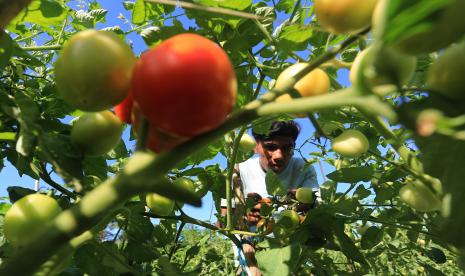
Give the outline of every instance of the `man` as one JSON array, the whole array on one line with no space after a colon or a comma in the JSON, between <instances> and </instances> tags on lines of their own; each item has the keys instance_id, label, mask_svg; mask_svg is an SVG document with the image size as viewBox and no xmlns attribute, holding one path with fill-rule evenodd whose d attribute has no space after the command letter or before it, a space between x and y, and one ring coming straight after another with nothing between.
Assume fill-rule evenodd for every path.
<instances>
[{"instance_id":1,"label":"man","mask_svg":"<svg viewBox=\"0 0 465 276\"><path fill-rule=\"evenodd\" d=\"M272 171L276 173L282 184L286 186L289 192L294 193L297 188L304 187L311 187L317 196L319 196L319 192L315 169L311 166L305 166L305 161L299 158L293 156L295 143L301 128L293 121L273 121L268 134L262 134L252 133L257 143L255 150L257 155L239 164L236 168L237 175L234 179L234 193L236 197L242 197L246 195L253 198L258 202L263 199L271 197L267 190L265 179L267 172ZM248 241L243 244L243 251L245 255L252 275L261 275L256 265L255 255L255 251L253 247ZM245 217L245 221L249 229L255 229L256 224L261 218L260 211L261 205L259 202L255 207L250 210ZM221 215L225 216L227 212L225 200L222 200ZM239 202L244 202L244 199L235 199L236 210ZM241 222L236 223L240 226Z\"/></svg>"}]
</instances>

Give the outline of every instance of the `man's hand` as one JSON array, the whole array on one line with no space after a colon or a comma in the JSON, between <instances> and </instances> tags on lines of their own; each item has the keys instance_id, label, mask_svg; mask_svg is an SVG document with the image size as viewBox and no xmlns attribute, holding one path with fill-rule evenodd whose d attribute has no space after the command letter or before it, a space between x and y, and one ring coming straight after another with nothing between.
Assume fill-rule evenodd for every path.
<instances>
[{"instance_id":1,"label":"man's hand","mask_svg":"<svg viewBox=\"0 0 465 276\"><path fill-rule=\"evenodd\" d=\"M249 193L248 195L247 193L247 198L252 198L256 203L250 210L246 215L246 219L249 225L255 225L260 221L262 217L260 211L262 207L262 203L263 204L271 205L271 199L269 198L262 198L259 194L255 193Z\"/></svg>"}]
</instances>

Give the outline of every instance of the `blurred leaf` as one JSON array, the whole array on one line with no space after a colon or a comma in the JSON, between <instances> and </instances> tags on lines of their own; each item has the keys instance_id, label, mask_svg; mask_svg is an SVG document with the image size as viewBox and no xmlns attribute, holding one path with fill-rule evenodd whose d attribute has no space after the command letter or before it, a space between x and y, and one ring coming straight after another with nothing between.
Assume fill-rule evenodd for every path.
<instances>
[{"instance_id":1,"label":"blurred leaf","mask_svg":"<svg viewBox=\"0 0 465 276\"><path fill-rule=\"evenodd\" d=\"M379 244L382 240L384 234L383 230L375 226L370 226L365 232L362 236L361 243L361 248L364 249L370 249Z\"/></svg>"},{"instance_id":2,"label":"blurred leaf","mask_svg":"<svg viewBox=\"0 0 465 276\"><path fill-rule=\"evenodd\" d=\"M354 167L352 168L343 168L339 170L337 170L327 175L328 178L334 181L339 182L352 183L356 183L362 181L369 181L372 177L374 170L370 167Z\"/></svg>"},{"instance_id":3,"label":"blurred leaf","mask_svg":"<svg viewBox=\"0 0 465 276\"><path fill-rule=\"evenodd\" d=\"M296 244L292 244L281 248L276 248L265 250L260 251L256 253L257 263L258 261L259 269L263 271L264 275L278 276L285 275L291 275L292 271L294 271L295 267L298 263L299 257L302 253L302 249L300 245Z\"/></svg>"},{"instance_id":4,"label":"blurred leaf","mask_svg":"<svg viewBox=\"0 0 465 276\"><path fill-rule=\"evenodd\" d=\"M266 187L268 194L275 196L283 196L287 194L287 190L279 178L277 174L270 170L266 174L265 180L266 184Z\"/></svg>"},{"instance_id":5,"label":"blurred leaf","mask_svg":"<svg viewBox=\"0 0 465 276\"><path fill-rule=\"evenodd\" d=\"M9 186L7 189L8 195L11 203L13 203L17 201L23 197L27 195L36 193L37 192L31 189L18 186Z\"/></svg>"}]
</instances>

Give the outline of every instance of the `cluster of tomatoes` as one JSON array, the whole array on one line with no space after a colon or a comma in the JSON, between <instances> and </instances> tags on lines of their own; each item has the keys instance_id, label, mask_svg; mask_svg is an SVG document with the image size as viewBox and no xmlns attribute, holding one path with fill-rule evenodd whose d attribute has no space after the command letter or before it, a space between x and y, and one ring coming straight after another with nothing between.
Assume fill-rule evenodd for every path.
<instances>
[{"instance_id":1,"label":"cluster of tomatoes","mask_svg":"<svg viewBox=\"0 0 465 276\"><path fill-rule=\"evenodd\" d=\"M114 33L94 30L87 30L78 33L71 38L65 46L56 63L55 70L57 88L63 99L76 108L87 112L74 122L70 140L87 155L101 155L113 148L119 141L122 129L122 121L133 125L136 130L140 127L142 118L148 122L147 147L156 152L168 150L192 137L211 130L221 124L232 110L235 103L237 85L233 67L227 55L219 45L200 35L189 33L176 35L144 53L137 59L128 45ZM118 118L108 109L114 107Z\"/></svg>"}]
</instances>

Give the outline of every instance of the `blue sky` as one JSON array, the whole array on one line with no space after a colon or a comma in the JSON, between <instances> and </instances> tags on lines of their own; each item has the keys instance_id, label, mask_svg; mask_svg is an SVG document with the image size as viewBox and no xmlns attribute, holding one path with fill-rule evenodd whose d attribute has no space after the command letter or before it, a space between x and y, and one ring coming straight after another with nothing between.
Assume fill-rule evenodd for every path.
<instances>
[{"instance_id":1,"label":"blue sky","mask_svg":"<svg viewBox=\"0 0 465 276\"><path fill-rule=\"evenodd\" d=\"M120 17L120 13L129 21L132 15L122 7L122 1L106 0L99 0L98 2L103 8L109 10L106 16L107 22L104 24L99 24L96 28L101 28L118 25L125 31L130 30L131 26ZM33 189L35 180L27 176L20 177L14 167L6 161L5 163L6 167L0 172L0 178L2 185L0 189L0 196L4 197L7 196L6 189L9 186L21 186ZM214 207L212 210L213 203L210 193L203 200L203 205L200 209L185 205L184 210L186 213L198 219L216 221L212 214L215 213ZM302 119L296 119L302 128L301 133L297 141L297 145L301 145L315 130L307 118ZM142 52L148 49L139 34L134 32L127 36L133 46L134 52L138 55ZM335 169L322 161L322 169L316 163L315 167L318 177L318 181L320 184L324 182L324 178L321 169L327 174ZM339 70L339 81L343 84L348 85L348 70ZM219 157L206 163L219 163L222 168L225 168L226 159ZM313 151L319 151L315 146L306 145L303 152L305 155ZM194 24L185 17L180 17L181 23L189 25ZM127 128L122 138L127 142L129 139L129 128ZM50 188L45 182L40 181L40 189L46 189ZM80 1L70 1L69 5L73 7ZM278 16L277 24L279 25L284 19ZM173 14L180 14L184 11L177 9ZM133 145L131 141L128 145ZM313 156L304 156L308 158ZM60 184L62 182L57 179Z\"/></svg>"}]
</instances>

